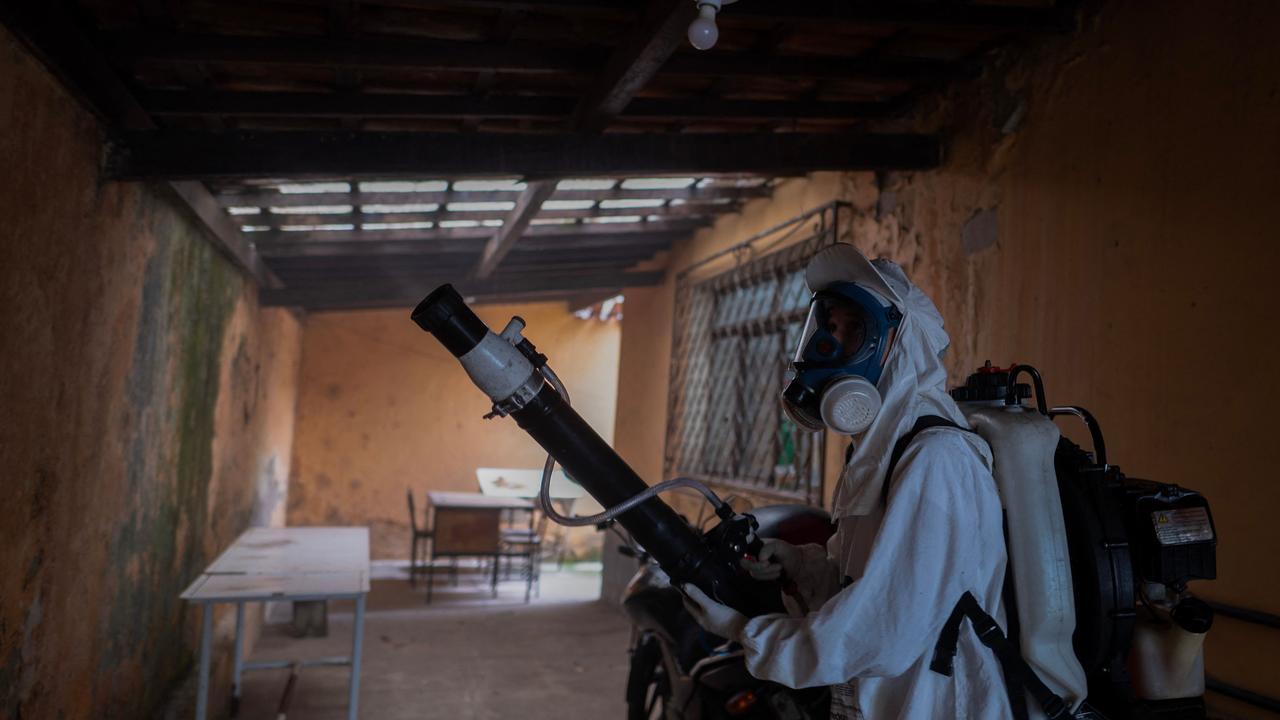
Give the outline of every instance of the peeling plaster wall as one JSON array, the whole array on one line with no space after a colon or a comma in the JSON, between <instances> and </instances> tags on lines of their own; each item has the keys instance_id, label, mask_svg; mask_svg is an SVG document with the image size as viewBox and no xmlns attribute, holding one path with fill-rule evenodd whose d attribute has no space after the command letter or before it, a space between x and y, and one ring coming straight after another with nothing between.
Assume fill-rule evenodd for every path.
<instances>
[{"instance_id":1,"label":"peeling plaster wall","mask_svg":"<svg viewBox=\"0 0 1280 720\"><path fill-rule=\"evenodd\" d=\"M1034 363L1044 372L1050 402L1082 404L1096 413L1106 434L1111 459L1136 476L1174 482L1203 491L1212 503L1220 533L1219 580L1196 587L1205 597L1280 614L1280 579L1265 552L1280 539L1274 517L1280 498L1270 446L1270 414L1280 400L1272 369L1280 344L1269 321L1280 250L1273 209L1280 182L1280 50L1270 30L1280 25L1280 5L1237 1L1206 6L1185 0L1167 3L1112 3L1089 15L1081 33L1002 54L981 80L958 86L920 114L917 129L940 129L949 141L946 166L929 173L820 175L785 183L773 199L750 203L740 218L724 219L672 254L672 271L806 208L837 197L854 205L851 239L868 254L894 257L933 298L947 320L953 343L947 362L953 384L984 361ZM671 286L629 292L623 331L618 425L619 449L638 467L661 471L666 386L672 290ZM1234 684L1273 695L1280 684L1280 632L1220 618L1208 640L1208 672ZM1260 717L1259 711L1211 695L1221 716Z\"/></svg>"},{"instance_id":2,"label":"peeling plaster wall","mask_svg":"<svg viewBox=\"0 0 1280 720\"><path fill-rule=\"evenodd\" d=\"M547 456L510 418L483 420L491 405L467 377L460 364L438 342L411 322L407 308L401 310L315 313L306 318L293 472L289 495L289 525L369 525L374 558L408 559L410 534L405 492L412 487L422 512L427 490L478 491L476 467L540 468ZM568 388L575 408L606 441L613 441L620 329L617 323L582 320L569 313L564 302L512 305L485 305L474 308L481 319L499 331L514 314L528 322L525 334L547 357ZM591 527L571 531L572 545L581 554L598 545L599 537ZM577 513L599 510L588 497L575 503Z\"/></svg>"},{"instance_id":3,"label":"peeling plaster wall","mask_svg":"<svg viewBox=\"0 0 1280 720\"><path fill-rule=\"evenodd\" d=\"M254 287L210 245L184 209L162 187L104 182L97 175L102 146L99 126L14 39L0 31L0 155L6 162L0 197L0 333L6 348L0 355L0 463L4 476L5 519L0 529L0 716L11 718L153 717L191 669L200 616L177 597L205 564L252 522L280 523L287 480L300 338L298 321L282 310L259 311ZM219 647L220 667L230 656Z\"/></svg>"}]
</instances>

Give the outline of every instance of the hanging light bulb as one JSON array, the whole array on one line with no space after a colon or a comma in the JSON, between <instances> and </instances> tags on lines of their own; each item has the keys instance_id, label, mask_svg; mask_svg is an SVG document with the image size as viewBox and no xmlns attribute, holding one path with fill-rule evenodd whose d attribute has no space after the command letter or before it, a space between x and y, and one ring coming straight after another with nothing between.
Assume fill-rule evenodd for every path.
<instances>
[{"instance_id":1,"label":"hanging light bulb","mask_svg":"<svg viewBox=\"0 0 1280 720\"><path fill-rule=\"evenodd\" d=\"M696 0L698 11L698 17L692 21L688 28L687 35L692 46L700 50L707 50L714 46L718 39L719 34L715 19L721 7L721 0Z\"/></svg>"}]
</instances>

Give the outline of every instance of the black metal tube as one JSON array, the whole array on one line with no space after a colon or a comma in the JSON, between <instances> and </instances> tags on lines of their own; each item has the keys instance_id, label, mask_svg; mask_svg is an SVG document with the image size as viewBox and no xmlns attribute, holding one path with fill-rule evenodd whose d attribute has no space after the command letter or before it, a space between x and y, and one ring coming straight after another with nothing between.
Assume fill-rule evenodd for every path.
<instances>
[{"instance_id":1,"label":"black metal tube","mask_svg":"<svg viewBox=\"0 0 1280 720\"><path fill-rule=\"evenodd\" d=\"M1077 406L1058 406L1050 409L1049 416L1054 417L1065 415L1072 415L1081 419L1086 425L1090 433L1094 449L1095 462L1099 465L1104 466L1108 465L1105 443L1100 427L1095 417L1085 408Z\"/></svg>"},{"instance_id":2,"label":"black metal tube","mask_svg":"<svg viewBox=\"0 0 1280 720\"><path fill-rule=\"evenodd\" d=\"M1270 613L1258 610L1230 605L1212 601L1206 601L1209 607L1218 615L1274 629L1280 629L1280 616Z\"/></svg>"},{"instance_id":3,"label":"black metal tube","mask_svg":"<svg viewBox=\"0 0 1280 720\"><path fill-rule=\"evenodd\" d=\"M486 335L488 328L467 306L464 300L449 283L439 287L420 302L411 315L412 320L425 330L431 333L456 357L464 355L476 346Z\"/></svg>"},{"instance_id":4,"label":"black metal tube","mask_svg":"<svg viewBox=\"0 0 1280 720\"><path fill-rule=\"evenodd\" d=\"M1005 404L1014 405L1019 403L1016 390L1018 376L1024 372L1031 375L1035 391L1037 408L1040 413L1047 416L1049 412L1047 408L1047 401L1044 395L1044 387L1040 372L1030 365L1017 365L1009 369L1008 390Z\"/></svg>"},{"instance_id":5,"label":"black metal tube","mask_svg":"<svg viewBox=\"0 0 1280 720\"><path fill-rule=\"evenodd\" d=\"M764 585L750 580L736 565L719 559L701 536L664 502L655 496L619 516L618 520L670 576L674 585L690 581L714 598L749 615L783 611L776 584ZM510 415L545 450L592 496L605 507L612 507L646 490L647 485L561 396L549 383L544 383L534 397ZM430 294L414 311L412 319L433 335L456 356L462 356L480 342L489 330L447 284Z\"/></svg>"},{"instance_id":6,"label":"black metal tube","mask_svg":"<svg viewBox=\"0 0 1280 720\"><path fill-rule=\"evenodd\" d=\"M1221 681L1211 676L1206 676L1206 688L1211 691L1275 713L1280 713L1280 699L1235 686Z\"/></svg>"}]
</instances>

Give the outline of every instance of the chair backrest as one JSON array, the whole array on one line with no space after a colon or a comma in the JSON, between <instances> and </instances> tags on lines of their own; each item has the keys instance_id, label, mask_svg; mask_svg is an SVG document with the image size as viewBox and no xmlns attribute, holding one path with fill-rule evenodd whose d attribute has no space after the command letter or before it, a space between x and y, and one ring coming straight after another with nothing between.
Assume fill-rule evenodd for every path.
<instances>
[{"instance_id":1,"label":"chair backrest","mask_svg":"<svg viewBox=\"0 0 1280 720\"><path fill-rule=\"evenodd\" d=\"M407 490L407 501L411 527L414 533L419 532L416 520L416 510L412 490L411 488Z\"/></svg>"}]
</instances>

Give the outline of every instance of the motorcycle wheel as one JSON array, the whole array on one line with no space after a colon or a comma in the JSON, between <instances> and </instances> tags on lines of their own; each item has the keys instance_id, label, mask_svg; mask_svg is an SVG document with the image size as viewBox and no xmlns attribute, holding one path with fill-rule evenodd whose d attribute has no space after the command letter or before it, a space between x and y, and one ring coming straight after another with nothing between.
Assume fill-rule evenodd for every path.
<instances>
[{"instance_id":1,"label":"motorcycle wheel","mask_svg":"<svg viewBox=\"0 0 1280 720\"><path fill-rule=\"evenodd\" d=\"M650 637L641 641L632 656L627 687L628 720L661 720L666 717L666 713L671 701L672 687L663 662L661 650L656 639Z\"/></svg>"}]
</instances>

